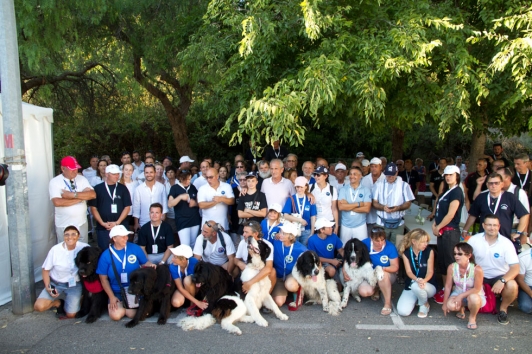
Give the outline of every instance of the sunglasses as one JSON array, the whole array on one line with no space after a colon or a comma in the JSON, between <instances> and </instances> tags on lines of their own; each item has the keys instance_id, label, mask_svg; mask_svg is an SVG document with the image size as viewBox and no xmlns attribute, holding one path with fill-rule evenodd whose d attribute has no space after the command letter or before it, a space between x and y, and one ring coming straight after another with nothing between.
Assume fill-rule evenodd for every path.
<instances>
[{"instance_id":1,"label":"sunglasses","mask_svg":"<svg viewBox=\"0 0 532 354\"><path fill-rule=\"evenodd\" d=\"M238 181L243 182L241 181L246 181L246 178L242 178L244 179L238 179Z\"/></svg>"},{"instance_id":2,"label":"sunglasses","mask_svg":"<svg viewBox=\"0 0 532 354\"><path fill-rule=\"evenodd\" d=\"M215 177L213 176L205 176L206 179L209 180L213 179Z\"/></svg>"},{"instance_id":3,"label":"sunglasses","mask_svg":"<svg viewBox=\"0 0 532 354\"><path fill-rule=\"evenodd\" d=\"M467 255L467 253L459 252L453 253L454 256L460 256Z\"/></svg>"},{"instance_id":4,"label":"sunglasses","mask_svg":"<svg viewBox=\"0 0 532 354\"><path fill-rule=\"evenodd\" d=\"M235 167L237 168L244 168L244 166L240 165L238 166Z\"/></svg>"},{"instance_id":5,"label":"sunglasses","mask_svg":"<svg viewBox=\"0 0 532 354\"><path fill-rule=\"evenodd\" d=\"M327 174L319 173L314 173L313 175L316 177L320 176L324 176Z\"/></svg>"},{"instance_id":6,"label":"sunglasses","mask_svg":"<svg viewBox=\"0 0 532 354\"><path fill-rule=\"evenodd\" d=\"M214 226L212 225L207 221L206 220L205 225L208 226L210 228L212 228Z\"/></svg>"},{"instance_id":7,"label":"sunglasses","mask_svg":"<svg viewBox=\"0 0 532 354\"><path fill-rule=\"evenodd\" d=\"M287 162L297 162L294 160L287 160Z\"/></svg>"},{"instance_id":8,"label":"sunglasses","mask_svg":"<svg viewBox=\"0 0 532 354\"><path fill-rule=\"evenodd\" d=\"M496 186L500 184L502 182L498 181L496 182L488 182L487 184L490 186Z\"/></svg>"}]
</instances>

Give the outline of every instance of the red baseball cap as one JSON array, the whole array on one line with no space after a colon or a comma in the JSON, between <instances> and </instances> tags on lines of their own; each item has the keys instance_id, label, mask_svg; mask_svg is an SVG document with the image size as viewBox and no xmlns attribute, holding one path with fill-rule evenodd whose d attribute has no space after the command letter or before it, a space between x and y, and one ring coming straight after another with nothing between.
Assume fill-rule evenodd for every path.
<instances>
[{"instance_id":1,"label":"red baseball cap","mask_svg":"<svg viewBox=\"0 0 532 354\"><path fill-rule=\"evenodd\" d=\"M81 167L77 161L73 156L65 156L61 161L61 166L64 167L68 168L70 170L76 170L80 168L82 168Z\"/></svg>"}]
</instances>

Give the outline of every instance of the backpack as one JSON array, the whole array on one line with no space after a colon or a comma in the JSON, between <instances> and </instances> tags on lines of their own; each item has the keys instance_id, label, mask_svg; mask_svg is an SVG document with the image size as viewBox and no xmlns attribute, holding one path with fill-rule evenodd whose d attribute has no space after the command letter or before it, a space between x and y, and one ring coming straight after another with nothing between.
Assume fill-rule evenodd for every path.
<instances>
[{"instance_id":1,"label":"backpack","mask_svg":"<svg viewBox=\"0 0 532 354\"><path fill-rule=\"evenodd\" d=\"M481 309L480 307L479 313L486 313L497 314L498 312L496 306L496 300L495 295L492 291L492 289L490 285L484 282L483 287L486 298L486 303Z\"/></svg>"},{"instance_id":2,"label":"backpack","mask_svg":"<svg viewBox=\"0 0 532 354\"><path fill-rule=\"evenodd\" d=\"M316 185L316 183L313 183L310 188L309 193L313 193L312 192L314 189ZM329 184L330 190L331 197L333 194L333 186Z\"/></svg>"},{"instance_id":3,"label":"backpack","mask_svg":"<svg viewBox=\"0 0 532 354\"><path fill-rule=\"evenodd\" d=\"M220 230L217 231L218 236L218 240L219 238L221 244L224 249L224 250L227 255L226 244L224 238ZM204 252L207 244L207 240L205 238L203 241L203 245L202 246Z\"/></svg>"}]
</instances>

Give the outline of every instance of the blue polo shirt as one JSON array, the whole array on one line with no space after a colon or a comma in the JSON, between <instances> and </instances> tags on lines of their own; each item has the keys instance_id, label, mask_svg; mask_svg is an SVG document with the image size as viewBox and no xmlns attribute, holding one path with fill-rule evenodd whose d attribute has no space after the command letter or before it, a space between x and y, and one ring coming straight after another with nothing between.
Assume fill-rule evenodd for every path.
<instances>
[{"instance_id":1,"label":"blue polo shirt","mask_svg":"<svg viewBox=\"0 0 532 354\"><path fill-rule=\"evenodd\" d=\"M281 223L275 226L269 231L268 228L268 221L269 220L265 219L261 221L261 227L264 239L271 242L272 243L275 238L276 234L280 232L280 226L284 225Z\"/></svg>"},{"instance_id":2,"label":"blue polo shirt","mask_svg":"<svg viewBox=\"0 0 532 354\"><path fill-rule=\"evenodd\" d=\"M180 279L184 279L186 276L191 275L194 273L194 268L198 261L195 257L191 257L188 261L188 265L186 269L186 274L180 272L180 268L178 265L172 264L169 265L169 269L173 280Z\"/></svg>"},{"instance_id":3,"label":"blue polo shirt","mask_svg":"<svg viewBox=\"0 0 532 354\"><path fill-rule=\"evenodd\" d=\"M372 196L371 192L367 187L360 185L358 189L353 189L350 185L346 185L339 189L339 193L338 200L346 200L350 204L358 204L358 202L372 202ZM350 228L355 228L360 226L366 223L367 213L361 213L349 211L341 211L341 225Z\"/></svg>"},{"instance_id":4,"label":"blue polo shirt","mask_svg":"<svg viewBox=\"0 0 532 354\"><path fill-rule=\"evenodd\" d=\"M301 254L307 250L305 246L298 242L294 242L292 252L290 253L291 246L284 246L282 242L278 240L273 240L274 250L274 258L273 265L276 271L277 278L282 278L291 274L294 266L298 258Z\"/></svg>"},{"instance_id":5,"label":"blue polo shirt","mask_svg":"<svg viewBox=\"0 0 532 354\"><path fill-rule=\"evenodd\" d=\"M316 233L309 238L308 243L308 249L316 252L319 257L330 259L335 259L335 250L339 250L343 247L343 243L336 234L331 234L327 238L321 239Z\"/></svg>"},{"instance_id":6,"label":"blue polo shirt","mask_svg":"<svg viewBox=\"0 0 532 354\"><path fill-rule=\"evenodd\" d=\"M390 266L390 260L398 258L398 253L396 248L390 241L386 241L385 245L382 251L378 252L379 253L372 254L371 249L371 238L367 238L362 241L366 246L370 254L370 258L374 269L377 266L386 267Z\"/></svg>"},{"instance_id":7,"label":"blue polo shirt","mask_svg":"<svg viewBox=\"0 0 532 354\"><path fill-rule=\"evenodd\" d=\"M113 248L120 261L107 249L103 252L98 262L96 273L100 275L107 275L112 289L115 294L120 294L120 286L115 276L111 261L114 261L119 278L123 272L128 273L127 277L128 281L121 285L125 287L129 286L129 278L130 274L148 261L148 260L144 252L138 245L128 242L125 249L119 250ZM122 261L126 252L125 270L123 267Z\"/></svg>"},{"instance_id":8,"label":"blue polo shirt","mask_svg":"<svg viewBox=\"0 0 532 354\"><path fill-rule=\"evenodd\" d=\"M309 199L305 196L302 198L298 198L296 193L292 197L294 201L294 206L292 203L292 199L288 198L286 201L282 212L288 214L299 213L298 206L298 202L303 208L303 203L305 203L303 210L302 217L307 223L304 230L310 230L311 224L311 217L317 215L316 205L310 203Z\"/></svg>"}]
</instances>

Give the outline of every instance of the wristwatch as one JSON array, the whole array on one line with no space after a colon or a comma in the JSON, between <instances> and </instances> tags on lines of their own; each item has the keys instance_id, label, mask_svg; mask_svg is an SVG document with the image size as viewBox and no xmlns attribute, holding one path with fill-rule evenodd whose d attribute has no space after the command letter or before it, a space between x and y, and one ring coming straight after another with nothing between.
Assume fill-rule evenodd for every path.
<instances>
[{"instance_id":1,"label":"wristwatch","mask_svg":"<svg viewBox=\"0 0 532 354\"><path fill-rule=\"evenodd\" d=\"M498 279L504 284L506 284L506 280L503 278Z\"/></svg>"}]
</instances>

